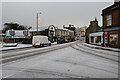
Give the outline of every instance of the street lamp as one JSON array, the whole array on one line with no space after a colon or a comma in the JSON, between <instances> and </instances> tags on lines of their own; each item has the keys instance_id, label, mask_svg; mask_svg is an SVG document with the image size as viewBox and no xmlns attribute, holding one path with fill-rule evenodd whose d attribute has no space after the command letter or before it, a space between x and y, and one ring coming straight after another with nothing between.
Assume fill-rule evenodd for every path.
<instances>
[{"instance_id":1,"label":"street lamp","mask_svg":"<svg viewBox=\"0 0 120 80\"><path fill-rule=\"evenodd\" d=\"M39 16L38 15L43 13L40 13L42 12L38 13L37 14L37 35L38 33L38 28L39 22L38 24L39 21L39 17L38 19Z\"/></svg>"}]
</instances>

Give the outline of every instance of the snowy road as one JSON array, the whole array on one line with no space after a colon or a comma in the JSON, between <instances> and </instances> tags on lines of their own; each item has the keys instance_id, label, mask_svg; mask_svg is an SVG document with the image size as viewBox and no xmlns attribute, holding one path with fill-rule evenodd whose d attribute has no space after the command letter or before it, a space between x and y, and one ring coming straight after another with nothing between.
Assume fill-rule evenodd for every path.
<instances>
[{"instance_id":1,"label":"snowy road","mask_svg":"<svg viewBox=\"0 0 120 80\"><path fill-rule=\"evenodd\" d=\"M35 48L30 45L28 45L28 48L26 44L25 47L23 43L23 47L21 43L21 46L17 47L15 48L17 49L14 49L15 47L14 48L8 47L7 46L8 50L3 50L1 54L0 55L1 56L3 56L1 58L3 59L4 58L12 56L16 56L22 54L27 54L27 52L30 53L27 51L31 51L31 53L33 49L34 50L38 48ZM53 46L54 46L58 44L56 43L54 44L50 45ZM45 48L50 46L43 46L45 47L41 47L41 48ZM22 48L19 48L20 47ZM10 48L10 49L9 50L9 48ZM40 48L39 47L39 49L40 49Z\"/></svg>"},{"instance_id":2,"label":"snowy road","mask_svg":"<svg viewBox=\"0 0 120 80\"><path fill-rule=\"evenodd\" d=\"M76 44L78 45L73 45L66 48L61 49L49 52L48 52L30 57L29 57L22 59L17 60L7 63L3 64L2 66L3 78L72 78L70 77L75 78L118 78L118 64L117 60L118 58L118 54L117 52L113 52L104 50L99 50L86 47L81 45L82 44Z\"/></svg>"}]
</instances>

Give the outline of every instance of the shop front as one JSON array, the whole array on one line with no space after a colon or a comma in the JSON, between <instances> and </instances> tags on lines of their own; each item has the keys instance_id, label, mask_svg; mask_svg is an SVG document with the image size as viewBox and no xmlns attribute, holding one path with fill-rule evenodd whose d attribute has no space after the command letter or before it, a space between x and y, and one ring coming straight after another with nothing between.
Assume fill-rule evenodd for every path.
<instances>
[{"instance_id":1,"label":"shop front","mask_svg":"<svg viewBox=\"0 0 120 80\"><path fill-rule=\"evenodd\" d=\"M30 33L28 30L7 30L5 35L6 35L3 40L5 43L22 43L31 44L32 40L32 36L31 38Z\"/></svg>"},{"instance_id":2,"label":"shop front","mask_svg":"<svg viewBox=\"0 0 120 80\"><path fill-rule=\"evenodd\" d=\"M120 30L116 30L112 31L105 31L104 34L104 46L108 47L119 48L120 48Z\"/></svg>"},{"instance_id":3,"label":"shop front","mask_svg":"<svg viewBox=\"0 0 120 80\"><path fill-rule=\"evenodd\" d=\"M98 45L103 45L103 32L94 32L96 33L91 33L89 36L89 40L90 42L88 43Z\"/></svg>"}]
</instances>

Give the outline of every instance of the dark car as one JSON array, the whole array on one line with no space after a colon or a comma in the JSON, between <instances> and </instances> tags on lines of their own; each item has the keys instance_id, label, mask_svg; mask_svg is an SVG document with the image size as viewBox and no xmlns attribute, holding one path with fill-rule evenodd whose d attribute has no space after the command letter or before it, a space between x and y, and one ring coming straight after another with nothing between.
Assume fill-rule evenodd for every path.
<instances>
[{"instance_id":1,"label":"dark car","mask_svg":"<svg viewBox=\"0 0 120 80\"><path fill-rule=\"evenodd\" d=\"M57 40L57 44L60 44L65 43L65 39L63 37L59 37Z\"/></svg>"}]
</instances>

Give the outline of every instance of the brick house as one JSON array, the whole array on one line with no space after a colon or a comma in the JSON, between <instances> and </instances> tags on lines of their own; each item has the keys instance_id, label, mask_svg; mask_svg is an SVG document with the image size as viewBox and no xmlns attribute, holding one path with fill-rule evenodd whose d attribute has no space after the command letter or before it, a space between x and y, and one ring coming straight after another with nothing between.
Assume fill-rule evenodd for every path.
<instances>
[{"instance_id":1,"label":"brick house","mask_svg":"<svg viewBox=\"0 0 120 80\"><path fill-rule=\"evenodd\" d=\"M96 18L94 19L96 20L90 21L90 25L89 26L86 30L85 35L85 41L86 43L90 43L89 39L89 35L92 33L100 31L101 28L98 24L98 22Z\"/></svg>"},{"instance_id":2,"label":"brick house","mask_svg":"<svg viewBox=\"0 0 120 80\"><path fill-rule=\"evenodd\" d=\"M103 41L104 46L109 47L120 48L120 0L118 2L114 2L114 4L102 10L102 14L103 24L102 28L104 32Z\"/></svg>"},{"instance_id":3,"label":"brick house","mask_svg":"<svg viewBox=\"0 0 120 80\"><path fill-rule=\"evenodd\" d=\"M76 27L73 27L75 26L70 24L67 28L64 24L63 27L63 28L68 29L74 31L74 37L76 34Z\"/></svg>"}]
</instances>

